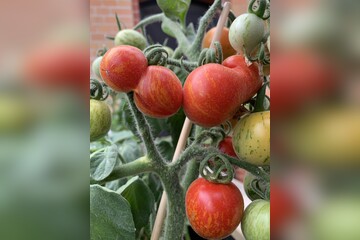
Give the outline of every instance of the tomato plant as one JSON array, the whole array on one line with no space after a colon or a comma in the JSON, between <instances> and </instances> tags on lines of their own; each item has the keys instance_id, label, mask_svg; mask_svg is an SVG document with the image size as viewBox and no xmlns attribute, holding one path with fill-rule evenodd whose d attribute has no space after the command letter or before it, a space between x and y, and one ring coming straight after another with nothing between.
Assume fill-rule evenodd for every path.
<instances>
[{"instance_id":1,"label":"tomato plant","mask_svg":"<svg viewBox=\"0 0 360 240\"><path fill-rule=\"evenodd\" d=\"M229 29L225 27L222 30L220 40L219 38L220 45L221 43L223 53L223 57L224 59L228 57L236 54L236 50L232 47L229 41ZM211 42L214 36L216 29L216 27L213 27L206 33L203 40L202 45L203 48L209 48L211 44Z\"/></svg>"},{"instance_id":2,"label":"tomato plant","mask_svg":"<svg viewBox=\"0 0 360 240\"><path fill-rule=\"evenodd\" d=\"M252 64L249 68L246 64L244 57L238 55L227 58L222 65L218 64L207 64L197 68L189 74L184 85L184 100L183 105L184 111L188 118L197 124L204 127L212 127L220 124L231 118L236 112L242 103L248 100L258 91L261 86L262 82L258 74L258 70L256 64Z\"/></svg>"},{"instance_id":3,"label":"tomato plant","mask_svg":"<svg viewBox=\"0 0 360 240\"><path fill-rule=\"evenodd\" d=\"M112 40L115 45L119 44L119 38L134 40L139 33L148 45L144 50L131 46L134 42L112 47L104 54L100 64L100 74L104 82L91 79L90 89L91 97L111 104L112 114L111 129L105 138L99 138L90 144L90 186L91 239L102 237L114 239L165 239L178 240L189 237L188 229L192 229L204 238L217 239L230 235L237 229L243 216L244 208L243 196L237 186L232 182L235 176L235 168L252 173L256 178L264 184L264 192L260 194L262 198L269 199L270 166L261 166L237 157L236 149L231 144L232 126L226 121L235 122L244 115L258 111L260 105L269 105L269 101L264 99L265 88L268 84L270 78L260 75L259 67L269 63L269 59L262 57L265 53L260 51L257 58L249 58L243 54L229 56L223 61L222 54L226 54L226 45L217 39L205 35L212 18L221 10L217 31L226 31L225 22L236 18L229 13L229 3L221 4L222 0L216 0L201 18L197 26L186 22L186 16L191 0L174 1L168 0L158 0L157 4L163 12L146 17L130 30L121 30L121 25L116 14L116 19L120 33L115 37L105 37ZM170 37L175 38L177 44L172 51L159 43L153 44L147 26L160 21L162 31ZM202 43L207 40L215 40L211 48L202 48ZM226 34L222 38L229 46ZM268 0L260 0L261 6ZM95 120L102 120L98 115Z\"/></svg>"},{"instance_id":4,"label":"tomato plant","mask_svg":"<svg viewBox=\"0 0 360 240\"><path fill-rule=\"evenodd\" d=\"M97 100L91 99L90 102L90 141L94 141L106 135L106 134L109 130L111 126L111 112L108 105L105 102Z\"/></svg>"},{"instance_id":5,"label":"tomato plant","mask_svg":"<svg viewBox=\"0 0 360 240\"><path fill-rule=\"evenodd\" d=\"M165 67L159 66L149 66L144 74L135 90L134 99L135 102L140 111L149 116L154 117L164 118L173 115L180 109L182 102L182 86L180 81L176 75L172 71Z\"/></svg>"},{"instance_id":6,"label":"tomato plant","mask_svg":"<svg viewBox=\"0 0 360 240\"><path fill-rule=\"evenodd\" d=\"M270 111L266 111L264 112L258 112L252 113L241 118L234 128L233 137L234 149L238 157L243 160L257 165L269 165L270 161Z\"/></svg>"},{"instance_id":7,"label":"tomato plant","mask_svg":"<svg viewBox=\"0 0 360 240\"><path fill-rule=\"evenodd\" d=\"M270 202L260 199L257 200L255 200L248 205L245 210L241 225L242 230L246 240L270 240Z\"/></svg>"},{"instance_id":8,"label":"tomato plant","mask_svg":"<svg viewBox=\"0 0 360 240\"><path fill-rule=\"evenodd\" d=\"M100 64L100 70L102 78L108 86L117 91L122 92L128 92L134 90L138 84L142 75L145 71L147 67L147 61L143 53L137 48L130 46L123 45L109 49L104 56Z\"/></svg>"},{"instance_id":9,"label":"tomato plant","mask_svg":"<svg viewBox=\"0 0 360 240\"><path fill-rule=\"evenodd\" d=\"M233 183L225 184L212 183L202 178L199 178L190 185L186 195L185 203L186 205L186 214L193 229L201 236L208 239L218 239L223 238L231 234L239 224L241 220L244 206L243 199L240 191Z\"/></svg>"}]
</instances>

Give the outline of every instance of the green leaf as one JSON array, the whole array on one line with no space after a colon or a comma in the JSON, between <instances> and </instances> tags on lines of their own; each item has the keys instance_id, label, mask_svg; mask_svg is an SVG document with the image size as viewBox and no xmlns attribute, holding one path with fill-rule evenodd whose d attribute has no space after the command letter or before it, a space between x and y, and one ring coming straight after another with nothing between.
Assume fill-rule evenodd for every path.
<instances>
[{"instance_id":1,"label":"green leaf","mask_svg":"<svg viewBox=\"0 0 360 240\"><path fill-rule=\"evenodd\" d=\"M113 145L107 147L98 151L94 152L90 157L90 175L94 180L99 181L104 179L108 176L110 175L114 168L119 162L117 146L113 144Z\"/></svg>"},{"instance_id":2,"label":"green leaf","mask_svg":"<svg viewBox=\"0 0 360 240\"><path fill-rule=\"evenodd\" d=\"M116 239L127 240L135 240L135 227L129 203L119 194L113 191L107 189L98 185L92 185L90 188L90 240L112 240Z\"/></svg>"},{"instance_id":3,"label":"green leaf","mask_svg":"<svg viewBox=\"0 0 360 240\"><path fill-rule=\"evenodd\" d=\"M130 162L139 158L144 155L139 143L134 140L130 139L128 139L121 144L119 148L119 152L124 160L127 162Z\"/></svg>"},{"instance_id":4,"label":"green leaf","mask_svg":"<svg viewBox=\"0 0 360 240\"><path fill-rule=\"evenodd\" d=\"M129 130L124 130L117 132L113 132L110 134L109 135L110 140L114 143L118 143L122 141L133 137L135 135Z\"/></svg>"},{"instance_id":5,"label":"green leaf","mask_svg":"<svg viewBox=\"0 0 360 240\"><path fill-rule=\"evenodd\" d=\"M144 227L149 223L150 214L154 212L155 202L154 195L146 184L137 176L131 179L123 186L116 192L120 193L131 205L131 210L133 217L136 229L137 229L137 233Z\"/></svg>"},{"instance_id":6,"label":"green leaf","mask_svg":"<svg viewBox=\"0 0 360 240\"><path fill-rule=\"evenodd\" d=\"M171 37L176 38L177 35L181 28L180 24L177 22L172 21L171 19L165 16L163 19L161 26L162 31L167 34L167 35Z\"/></svg>"},{"instance_id":7,"label":"green leaf","mask_svg":"<svg viewBox=\"0 0 360 240\"><path fill-rule=\"evenodd\" d=\"M173 20L175 20L180 19L181 23L185 25L185 18L191 2L191 0L157 0L157 3L159 7L164 13L167 17Z\"/></svg>"},{"instance_id":8,"label":"green leaf","mask_svg":"<svg viewBox=\"0 0 360 240\"><path fill-rule=\"evenodd\" d=\"M106 182L105 187L111 190L115 191L117 190L126 183L128 179L126 178L120 178L122 179L118 179L110 182Z\"/></svg>"}]
</instances>

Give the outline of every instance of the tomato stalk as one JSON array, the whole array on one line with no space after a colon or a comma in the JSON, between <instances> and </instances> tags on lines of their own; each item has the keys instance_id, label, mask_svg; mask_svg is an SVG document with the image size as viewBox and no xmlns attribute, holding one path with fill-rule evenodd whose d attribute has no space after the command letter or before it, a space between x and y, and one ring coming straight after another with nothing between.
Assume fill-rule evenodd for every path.
<instances>
[{"instance_id":1,"label":"tomato stalk","mask_svg":"<svg viewBox=\"0 0 360 240\"><path fill-rule=\"evenodd\" d=\"M180 184L178 173L174 168L169 166L169 164L161 155L153 140L150 127L145 117L136 107L133 97L133 92L126 94L129 106L134 118L138 132L145 145L146 149L154 171L158 174L161 180L168 197L168 203L169 207L167 211L167 215L165 227L165 232L164 239L181 239L185 222L184 193L184 191Z\"/></svg>"},{"instance_id":2,"label":"tomato stalk","mask_svg":"<svg viewBox=\"0 0 360 240\"><path fill-rule=\"evenodd\" d=\"M124 164L121 165L115 168L114 169L110 175L101 181L98 181L90 180L90 184L99 184L101 185L107 182L122 178L140 174L141 173L149 172L154 170L152 163L152 160L146 155L144 156L139 158L131 162Z\"/></svg>"}]
</instances>

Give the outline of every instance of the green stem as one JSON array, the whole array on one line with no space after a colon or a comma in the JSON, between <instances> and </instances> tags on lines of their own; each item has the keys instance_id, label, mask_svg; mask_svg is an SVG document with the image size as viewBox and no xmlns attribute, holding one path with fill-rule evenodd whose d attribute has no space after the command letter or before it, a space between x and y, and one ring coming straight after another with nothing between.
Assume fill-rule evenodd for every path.
<instances>
[{"instance_id":1,"label":"green stem","mask_svg":"<svg viewBox=\"0 0 360 240\"><path fill-rule=\"evenodd\" d=\"M135 122L137 130L144 144L147 151L148 156L150 157L155 164L166 165L166 161L165 160L161 155L157 147L154 142L154 139L152 135L150 126L145 117L137 108L135 103L133 99L133 92L129 92L131 93L127 93L127 98L129 105L129 107L133 115Z\"/></svg>"},{"instance_id":2,"label":"green stem","mask_svg":"<svg viewBox=\"0 0 360 240\"><path fill-rule=\"evenodd\" d=\"M165 225L164 239L181 240L182 238L186 215L185 210L185 195L184 191L179 182L179 178L176 172L169 170L165 177L160 175L163 182L164 188L167 194L168 201L167 214Z\"/></svg>"},{"instance_id":3,"label":"green stem","mask_svg":"<svg viewBox=\"0 0 360 240\"><path fill-rule=\"evenodd\" d=\"M170 65L175 66L181 68L182 66L186 69L188 70L192 70L198 67L198 66L197 62L192 62L184 60L179 60L172 58L168 58L167 60L167 64Z\"/></svg>"},{"instance_id":4,"label":"green stem","mask_svg":"<svg viewBox=\"0 0 360 240\"><path fill-rule=\"evenodd\" d=\"M177 161L170 164L170 167L174 169L174 171L180 171L182 167L186 165L191 159L195 159L205 157L206 153L206 148L198 146L199 145L193 145L186 148L186 149L180 156L177 160Z\"/></svg>"},{"instance_id":5,"label":"green stem","mask_svg":"<svg viewBox=\"0 0 360 240\"><path fill-rule=\"evenodd\" d=\"M152 171L153 171L153 167L152 165L151 158L150 160L146 154L145 156L144 156L133 161L116 167L110 175L104 179L100 181L90 180L90 184L101 184L112 181L118 179L130 176L137 175L141 173Z\"/></svg>"},{"instance_id":6,"label":"green stem","mask_svg":"<svg viewBox=\"0 0 360 240\"><path fill-rule=\"evenodd\" d=\"M194 41L190 47L189 47L186 55L190 60L195 61L199 55L201 50L201 45L207 28L209 24L211 19L215 16L216 11L221 8L221 0L215 0L214 2L209 9L205 14L200 20L199 26Z\"/></svg>"},{"instance_id":7,"label":"green stem","mask_svg":"<svg viewBox=\"0 0 360 240\"><path fill-rule=\"evenodd\" d=\"M158 14L152 15L140 21L137 25L132 28L135 30L136 30L142 27L144 27L148 25L153 23L162 21L162 20L164 16L163 12Z\"/></svg>"}]
</instances>

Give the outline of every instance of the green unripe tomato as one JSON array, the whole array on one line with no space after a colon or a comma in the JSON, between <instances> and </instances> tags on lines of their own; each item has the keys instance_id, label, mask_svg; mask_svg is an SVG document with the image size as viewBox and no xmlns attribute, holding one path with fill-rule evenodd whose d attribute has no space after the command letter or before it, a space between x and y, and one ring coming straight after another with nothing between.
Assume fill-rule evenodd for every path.
<instances>
[{"instance_id":1,"label":"green unripe tomato","mask_svg":"<svg viewBox=\"0 0 360 240\"><path fill-rule=\"evenodd\" d=\"M251 54L258 44L260 44L263 38L265 32L265 28L264 21L260 18L254 14L250 13L244 13L236 18L229 28L229 40L232 47L237 51L244 54L244 49L247 54Z\"/></svg>"},{"instance_id":2,"label":"green unripe tomato","mask_svg":"<svg viewBox=\"0 0 360 240\"><path fill-rule=\"evenodd\" d=\"M130 29L125 29L120 31L116 34L114 42L115 46L124 45L128 45L133 46L141 50L145 49L146 45L146 38L140 33L134 30Z\"/></svg>"},{"instance_id":3,"label":"green unripe tomato","mask_svg":"<svg viewBox=\"0 0 360 240\"><path fill-rule=\"evenodd\" d=\"M90 142L95 141L106 135L109 130L110 130L111 122L111 112L109 107L105 102L97 100L91 99L90 102Z\"/></svg>"},{"instance_id":4,"label":"green unripe tomato","mask_svg":"<svg viewBox=\"0 0 360 240\"><path fill-rule=\"evenodd\" d=\"M271 202L259 199L250 203L246 208L241 222L241 228L246 240L270 240L270 203Z\"/></svg>"},{"instance_id":5,"label":"green unripe tomato","mask_svg":"<svg viewBox=\"0 0 360 240\"><path fill-rule=\"evenodd\" d=\"M92 68L93 74L94 72L96 76L101 79L100 68L100 63L102 59L102 56L97 57L93 62L92 64Z\"/></svg>"},{"instance_id":6,"label":"green unripe tomato","mask_svg":"<svg viewBox=\"0 0 360 240\"><path fill-rule=\"evenodd\" d=\"M270 111L265 111L263 112L257 112L246 115L239 120L234 129L233 134L233 143L234 149L237 155L240 159L259 166L270 165Z\"/></svg>"}]
</instances>

